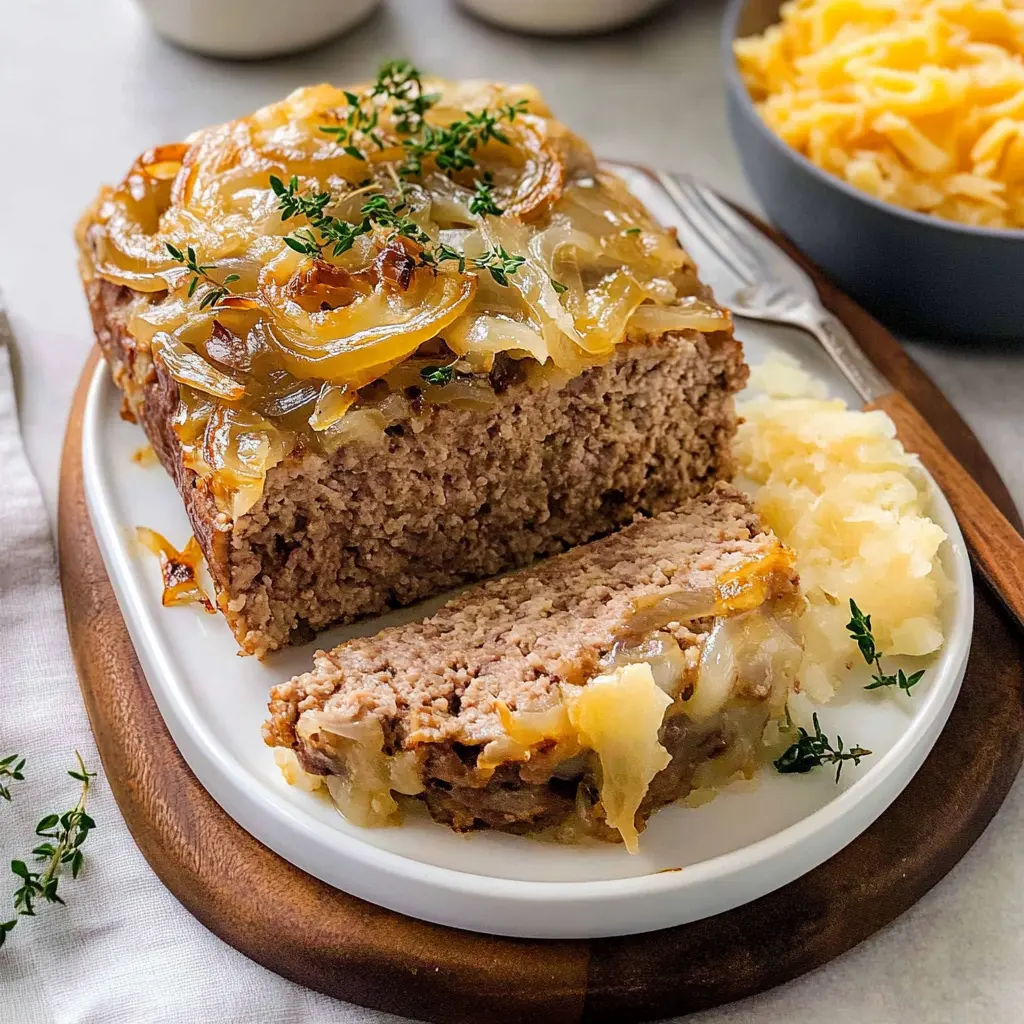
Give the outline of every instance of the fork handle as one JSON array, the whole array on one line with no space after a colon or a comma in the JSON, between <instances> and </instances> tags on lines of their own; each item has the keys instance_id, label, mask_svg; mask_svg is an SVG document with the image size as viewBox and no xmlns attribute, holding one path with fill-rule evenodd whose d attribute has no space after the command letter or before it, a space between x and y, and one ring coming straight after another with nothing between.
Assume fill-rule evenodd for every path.
<instances>
[{"instance_id":1,"label":"fork handle","mask_svg":"<svg viewBox=\"0 0 1024 1024\"><path fill-rule=\"evenodd\" d=\"M1024 539L948 449L925 419L900 392L890 391L867 405L865 409L879 409L887 413L896 425L898 435L905 448L917 454L943 491L955 514L972 555L975 566L1019 624L1024 629Z\"/></svg>"}]
</instances>

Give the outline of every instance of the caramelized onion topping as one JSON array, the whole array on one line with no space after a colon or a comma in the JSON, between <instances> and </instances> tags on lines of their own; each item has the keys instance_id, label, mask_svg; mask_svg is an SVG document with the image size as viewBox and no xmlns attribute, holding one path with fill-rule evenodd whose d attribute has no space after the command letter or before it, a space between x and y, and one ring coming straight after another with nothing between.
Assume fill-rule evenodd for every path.
<instances>
[{"instance_id":1,"label":"caramelized onion topping","mask_svg":"<svg viewBox=\"0 0 1024 1024\"><path fill-rule=\"evenodd\" d=\"M202 552L194 536L190 536L184 548L180 552L160 533L145 527L136 527L137 540L159 558L163 585L162 603L165 607L199 603L209 614L215 614L215 610L198 580L198 568L202 560Z\"/></svg>"},{"instance_id":2,"label":"caramelized onion topping","mask_svg":"<svg viewBox=\"0 0 1024 1024\"><path fill-rule=\"evenodd\" d=\"M84 275L130 288L135 295L127 326L139 355L133 367L142 386L155 358L178 384L185 464L208 477L222 511L237 515L262 493L261 475L287 455L296 441L328 452L341 443L362 443L371 424L391 416L360 391L410 360L441 355L465 368L445 386L415 384L419 402L488 407L495 392L488 379L497 357L526 366L515 378L536 382L538 366L560 383L606 359L625 338L676 330L708 332L729 329L729 315L704 298L691 260L614 175L599 169L588 147L554 117L531 87L425 80L422 89L435 97L418 128L403 127L393 99L365 86L346 91L325 84L306 88L245 118L198 132L188 142L157 147L139 156L120 185L104 190L77 227ZM418 168L409 169L410 143L490 113L499 133L480 136L469 149L470 165L453 166L427 145ZM350 125L353 92L374 125L355 140L321 129ZM484 179L499 213L473 211L476 189ZM380 201L395 220L368 218L363 206ZM341 431L342 420L365 410L357 430ZM343 233L322 233L317 210ZM298 204L282 205L282 189Z\"/></svg>"}]
</instances>

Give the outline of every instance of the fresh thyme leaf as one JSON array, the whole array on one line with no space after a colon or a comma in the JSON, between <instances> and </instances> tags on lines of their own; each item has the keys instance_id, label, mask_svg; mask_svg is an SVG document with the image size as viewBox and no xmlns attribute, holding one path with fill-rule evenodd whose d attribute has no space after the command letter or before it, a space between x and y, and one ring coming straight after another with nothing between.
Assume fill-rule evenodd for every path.
<instances>
[{"instance_id":1,"label":"fresh thyme leaf","mask_svg":"<svg viewBox=\"0 0 1024 1024\"><path fill-rule=\"evenodd\" d=\"M12 754L0 759L0 798L11 802L10 783L3 780L18 781L24 781L23 771L26 761L17 754Z\"/></svg>"},{"instance_id":2,"label":"fresh thyme leaf","mask_svg":"<svg viewBox=\"0 0 1024 1024\"><path fill-rule=\"evenodd\" d=\"M293 235L286 236L284 239L286 245L293 250L302 254L314 256L320 255L321 251L321 246L310 233L306 237L300 232Z\"/></svg>"},{"instance_id":3,"label":"fresh thyme leaf","mask_svg":"<svg viewBox=\"0 0 1024 1024\"><path fill-rule=\"evenodd\" d=\"M369 224L354 225L336 218L324 212L332 197L328 191L306 194L299 191L299 183L296 176L292 176L287 186L277 176L270 176L269 183L277 198L282 221L301 215L309 221L311 228L302 228L285 237L284 241L294 251L311 256L320 256L327 245L333 246L333 253L336 257L349 250L358 236L370 230ZM319 240L312 229L320 234Z\"/></svg>"},{"instance_id":4,"label":"fresh thyme leaf","mask_svg":"<svg viewBox=\"0 0 1024 1024\"><path fill-rule=\"evenodd\" d=\"M503 246L493 247L481 256L472 258L444 243L435 243L408 211L405 202L392 203L384 194L376 194L369 197L360 208L361 222L351 223L340 220L324 212L331 198L329 193L306 195L298 191L298 181L294 176L287 186L279 178L271 177L270 184L277 197L283 220L301 214L309 220L310 227L299 229L284 238L285 244L295 251L308 256L321 256L325 247L332 246L332 255L337 256L351 249L357 237L372 231L375 226L390 229L391 235L410 239L422 247L419 263L436 269L443 262L456 261L461 273L469 266L475 269L486 270L499 285L508 286L508 277L516 273L525 262L525 257L508 253ZM486 175L480 184L489 189L490 183Z\"/></svg>"},{"instance_id":5,"label":"fresh thyme leaf","mask_svg":"<svg viewBox=\"0 0 1024 1024\"><path fill-rule=\"evenodd\" d=\"M549 278L550 283L557 294L563 294L568 290L568 286L561 282L553 278Z\"/></svg>"},{"instance_id":6,"label":"fresh thyme leaf","mask_svg":"<svg viewBox=\"0 0 1024 1024\"><path fill-rule=\"evenodd\" d=\"M327 218L316 226L328 244L332 244L332 254L337 257L352 248L357 238L371 231L371 225L368 219L364 218L362 222L355 224L333 218Z\"/></svg>"},{"instance_id":7,"label":"fresh thyme leaf","mask_svg":"<svg viewBox=\"0 0 1024 1024\"><path fill-rule=\"evenodd\" d=\"M407 208L403 202L394 207L384 195L374 195L361 208L360 212L364 217L381 226L392 228L395 234L412 239L423 245L429 245L431 241L430 236L426 234L416 221L401 212Z\"/></svg>"},{"instance_id":8,"label":"fresh thyme leaf","mask_svg":"<svg viewBox=\"0 0 1024 1024\"><path fill-rule=\"evenodd\" d=\"M210 290L204 295L200 303L200 309L215 305L230 293L227 285L240 279L237 274L228 274L220 284L208 272L214 269L213 265L199 265L194 247L188 244L184 254L176 247L169 243L165 243L166 248L172 259L185 265L192 275L187 290L187 295L190 299L195 293L199 284L204 281L211 286Z\"/></svg>"},{"instance_id":9,"label":"fresh thyme leaf","mask_svg":"<svg viewBox=\"0 0 1024 1024\"><path fill-rule=\"evenodd\" d=\"M402 140L407 159L398 172L404 176L416 176L422 173L423 161L431 157L439 169L447 173L454 173L475 166L474 152L481 145L493 139L510 146L512 142L499 126L503 122L512 122L518 114L526 110L526 99L505 106L496 111L486 109L475 112L467 111L465 119L453 122L444 127L423 123L421 135Z\"/></svg>"},{"instance_id":10,"label":"fresh thyme leaf","mask_svg":"<svg viewBox=\"0 0 1024 1024\"><path fill-rule=\"evenodd\" d=\"M36 916L37 901L64 904L64 899L57 893L62 867L67 864L73 879L78 877L85 859L80 848L95 827L95 822L85 811L91 781L96 774L87 770L80 754L76 751L77 768L68 771L68 775L81 783L81 792L76 807L61 814L49 814L43 817L36 826L36 834L49 841L36 846L32 852L37 859L45 862L40 871L32 871L24 861L16 859L11 861L11 871L21 882L13 895L14 919L0 923L0 948L21 917Z\"/></svg>"},{"instance_id":11,"label":"fresh thyme leaf","mask_svg":"<svg viewBox=\"0 0 1024 1024\"><path fill-rule=\"evenodd\" d=\"M441 386L451 383L454 375L454 369L457 359L450 364L439 366L428 366L421 369L420 374L421 378L428 383Z\"/></svg>"},{"instance_id":12,"label":"fresh thyme leaf","mask_svg":"<svg viewBox=\"0 0 1024 1024\"><path fill-rule=\"evenodd\" d=\"M272 189L278 197L282 222L296 216L304 216L313 224L324 215L324 210L331 198L331 194L325 191L309 195L299 192L299 184L297 176L292 176L287 186L276 176L270 175L269 182Z\"/></svg>"},{"instance_id":13,"label":"fresh thyme leaf","mask_svg":"<svg viewBox=\"0 0 1024 1024\"><path fill-rule=\"evenodd\" d=\"M471 262L474 267L487 270L497 284L508 287L508 276L516 273L525 262L525 257L518 255L510 255L502 245L491 247L483 256L474 258Z\"/></svg>"},{"instance_id":14,"label":"fresh thyme leaf","mask_svg":"<svg viewBox=\"0 0 1024 1024\"><path fill-rule=\"evenodd\" d=\"M925 670L919 670L907 676L901 668L895 674L887 674L882 671L881 656L877 648L877 643L871 630L871 616L863 613L851 597L850 602L851 619L846 628L857 644L861 654L867 664L875 669L871 683L865 686L866 691L896 686L910 696L913 687L923 678Z\"/></svg>"},{"instance_id":15,"label":"fresh thyme leaf","mask_svg":"<svg viewBox=\"0 0 1024 1024\"><path fill-rule=\"evenodd\" d=\"M393 60L382 65L370 95L393 99L392 113L396 119L395 127L400 134L412 134L422 126L425 113L441 98L439 93L424 93L420 72L406 60Z\"/></svg>"},{"instance_id":16,"label":"fresh thyme leaf","mask_svg":"<svg viewBox=\"0 0 1024 1024\"><path fill-rule=\"evenodd\" d=\"M348 127L344 125L323 125L319 127L319 131L326 134L335 136L336 141L344 142L347 139L349 131Z\"/></svg>"},{"instance_id":17,"label":"fresh thyme leaf","mask_svg":"<svg viewBox=\"0 0 1024 1024\"><path fill-rule=\"evenodd\" d=\"M869 755L873 752L857 745L845 751L842 736L837 736L835 747L822 732L816 712L812 717L815 732L811 734L802 727L798 727L798 739L773 762L777 771L784 774L791 773L807 773L825 763L837 765L835 780L838 784L844 762L852 760L858 766L862 757Z\"/></svg>"},{"instance_id":18,"label":"fresh thyme leaf","mask_svg":"<svg viewBox=\"0 0 1024 1024\"><path fill-rule=\"evenodd\" d=\"M874 638L871 631L871 615L865 615L851 597L850 601L851 619L846 627L857 644L864 659L869 665L873 663L876 657L876 650Z\"/></svg>"},{"instance_id":19,"label":"fresh thyme leaf","mask_svg":"<svg viewBox=\"0 0 1024 1024\"><path fill-rule=\"evenodd\" d=\"M630 236L634 236L640 234L642 230L640 226L636 226L628 228L624 231L625 235Z\"/></svg>"},{"instance_id":20,"label":"fresh thyme leaf","mask_svg":"<svg viewBox=\"0 0 1024 1024\"><path fill-rule=\"evenodd\" d=\"M475 191L469 209L472 214L481 216L488 215L500 216L504 211L496 204L493 193L494 178L490 171L484 173L483 177L475 183Z\"/></svg>"},{"instance_id":21,"label":"fresh thyme leaf","mask_svg":"<svg viewBox=\"0 0 1024 1024\"><path fill-rule=\"evenodd\" d=\"M420 263L435 267L443 262L452 261L457 262L460 273L465 272L467 261L465 254L444 243L439 242L431 249L426 249L421 253Z\"/></svg>"}]
</instances>

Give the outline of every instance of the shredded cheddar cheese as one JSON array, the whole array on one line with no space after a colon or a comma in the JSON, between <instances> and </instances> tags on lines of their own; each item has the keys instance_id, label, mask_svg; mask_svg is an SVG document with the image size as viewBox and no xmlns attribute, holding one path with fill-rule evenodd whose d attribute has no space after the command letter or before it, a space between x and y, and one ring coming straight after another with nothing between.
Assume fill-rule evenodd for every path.
<instances>
[{"instance_id":1,"label":"shredded cheddar cheese","mask_svg":"<svg viewBox=\"0 0 1024 1024\"><path fill-rule=\"evenodd\" d=\"M758 36L735 42L738 66L765 122L776 134L814 163L874 197L913 210L978 226L1023 228L1024 222L1024 9L1019 0L791 0L781 7L781 21Z\"/></svg>"}]
</instances>

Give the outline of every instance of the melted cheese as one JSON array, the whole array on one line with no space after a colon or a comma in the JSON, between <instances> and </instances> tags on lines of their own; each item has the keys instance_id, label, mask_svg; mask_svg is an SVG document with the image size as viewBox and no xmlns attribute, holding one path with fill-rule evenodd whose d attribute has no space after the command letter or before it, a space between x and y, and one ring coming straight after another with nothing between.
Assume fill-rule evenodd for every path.
<instances>
[{"instance_id":1,"label":"melted cheese","mask_svg":"<svg viewBox=\"0 0 1024 1024\"><path fill-rule=\"evenodd\" d=\"M658 738L665 711L673 700L657 685L650 664L625 665L608 674L596 677L584 687L562 687L570 722L578 732L581 745L595 751L601 763L600 797L608 825L619 832L628 851L638 853L638 833L635 823L635 815L655 775L669 764L671 758Z\"/></svg>"},{"instance_id":2,"label":"melted cheese","mask_svg":"<svg viewBox=\"0 0 1024 1024\"><path fill-rule=\"evenodd\" d=\"M793 554L777 542L762 558L745 562L721 575L716 582L717 597L713 614L720 615L733 614L756 609L766 602L777 589L778 576L786 577L793 572Z\"/></svg>"}]
</instances>

